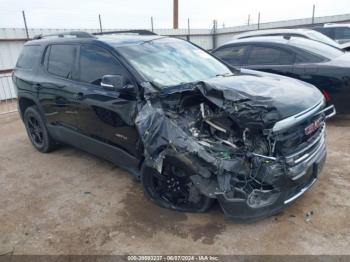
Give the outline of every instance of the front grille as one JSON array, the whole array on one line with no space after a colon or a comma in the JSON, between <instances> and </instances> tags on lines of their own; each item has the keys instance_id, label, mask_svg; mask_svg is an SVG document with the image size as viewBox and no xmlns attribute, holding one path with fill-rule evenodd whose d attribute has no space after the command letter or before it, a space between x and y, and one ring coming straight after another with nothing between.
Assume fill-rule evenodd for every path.
<instances>
[{"instance_id":1,"label":"front grille","mask_svg":"<svg viewBox=\"0 0 350 262\"><path fill-rule=\"evenodd\" d=\"M287 129L281 130L275 135L275 154L277 158L284 159L284 164L287 176L292 180L298 182L307 176L308 172L314 168L326 155L325 139L325 120L328 118L323 109L322 111L318 111L313 114L301 119L293 125L290 125Z\"/></svg>"},{"instance_id":2,"label":"front grille","mask_svg":"<svg viewBox=\"0 0 350 262\"><path fill-rule=\"evenodd\" d=\"M322 118L322 123L320 128L309 134L305 134L305 128L319 118L319 117L312 117L304 121L298 125L290 128L284 132L279 134L276 138L276 153L281 156L285 156L290 155L301 150L306 147L316 139L320 137L320 136L323 131L325 124Z\"/></svg>"},{"instance_id":3,"label":"front grille","mask_svg":"<svg viewBox=\"0 0 350 262\"><path fill-rule=\"evenodd\" d=\"M308 170L308 169L313 167L315 163L320 163L324 159L326 154L325 135L325 127L323 127L318 135L311 140L307 145L300 150L295 152L292 154L285 157L285 161L288 175L294 181L304 177Z\"/></svg>"},{"instance_id":4,"label":"front grille","mask_svg":"<svg viewBox=\"0 0 350 262\"><path fill-rule=\"evenodd\" d=\"M293 164L297 164L301 162L311 156L324 144L324 140L325 126L324 126L313 135L310 139L298 146L294 152L286 156L285 155L286 162L293 165Z\"/></svg>"},{"instance_id":5,"label":"front grille","mask_svg":"<svg viewBox=\"0 0 350 262\"><path fill-rule=\"evenodd\" d=\"M324 136L325 128L325 121L336 114L334 106L330 106L321 110L319 106L323 104L321 104L306 111L306 113L302 113L288 118L276 123L273 129L278 130L277 132L273 132L273 137L275 142L274 147L274 153L276 157L284 157L289 156L301 151L301 152L307 148L311 151L310 144L315 144Z\"/></svg>"}]
</instances>

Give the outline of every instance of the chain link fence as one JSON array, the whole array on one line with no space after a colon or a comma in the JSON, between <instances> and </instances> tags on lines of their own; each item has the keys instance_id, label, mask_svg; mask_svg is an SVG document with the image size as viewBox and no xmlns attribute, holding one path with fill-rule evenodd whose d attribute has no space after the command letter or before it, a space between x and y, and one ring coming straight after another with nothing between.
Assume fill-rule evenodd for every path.
<instances>
[{"instance_id":1,"label":"chain link fence","mask_svg":"<svg viewBox=\"0 0 350 262\"><path fill-rule=\"evenodd\" d=\"M6 74L4 75L0 75L0 115L3 115L15 112L17 111L17 96L16 91L13 84L11 75L10 74Z\"/></svg>"}]
</instances>

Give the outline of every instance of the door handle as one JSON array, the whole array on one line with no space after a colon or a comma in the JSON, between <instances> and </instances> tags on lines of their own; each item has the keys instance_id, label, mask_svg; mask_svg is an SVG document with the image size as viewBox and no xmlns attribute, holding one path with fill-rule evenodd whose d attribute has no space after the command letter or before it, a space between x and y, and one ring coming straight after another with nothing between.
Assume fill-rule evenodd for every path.
<instances>
[{"instance_id":1,"label":"door handle","mask_svg":"<svg viewBox=\"0 0 350 262\"><path fill-rule=\"evenodd\" d=\"M76 92L73 96L73 99L76 100L83 100L84 98L84 94L81 92L77 93Z\"/></svg>"}]
</instances>

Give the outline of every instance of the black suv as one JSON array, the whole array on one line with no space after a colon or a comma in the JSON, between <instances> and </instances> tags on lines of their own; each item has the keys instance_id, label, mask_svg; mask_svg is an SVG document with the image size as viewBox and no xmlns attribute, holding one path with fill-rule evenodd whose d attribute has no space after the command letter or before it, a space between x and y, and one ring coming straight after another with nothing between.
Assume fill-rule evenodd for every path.
<instances>
[{"instance_id":1,"label":"black suv","mask_svg":"<svg viewBox=\"0 0 350 262\"><path fill-rule=\"evenodd\" d=\"M325 120L335 113L333 107L325 108L324 96L312 85L281 76L248 70L238 70L225 64L200 48L184 40L154 35L146 31L104 33L100 35L92 35L82 32L74 32L51 36L39 36L25 44L13 74L13 80L17 88L19 109L29 137L35 148L42 152L49 152L59 143L69 144L104 158L140 177L147 196L160 206L182 211L205 212L216 198L226 215L238 219L255 219L276 213L291 203L313 185L321 171L326 156L325 141Z\"/></svg>"}]
</instances>

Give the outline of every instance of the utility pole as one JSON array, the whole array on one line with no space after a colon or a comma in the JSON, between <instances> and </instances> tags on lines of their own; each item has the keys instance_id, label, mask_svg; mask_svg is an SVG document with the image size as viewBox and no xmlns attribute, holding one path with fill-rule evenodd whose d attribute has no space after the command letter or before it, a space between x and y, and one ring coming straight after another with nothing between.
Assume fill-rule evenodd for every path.
<instances>
[{"instance_id":1,"label":"utility pole","mask_svg":"<svg viewBox=\"0 0 350 262\"><path fill-rule=\"evenodd\" d=\"M312 24L314 24L315 14L315 3L313 6L312 19Z\"/></svg>"},{"instance_id":2,"label":"utility pole","mask_svg":"<svg viewBox=\"0 0 350 262\"><path fill-rule=\"evenodd\" d=\"M173 29L178 29L178 18L179 14L178 9L178 0L173 0Z\"/></svg>"},{"instance_id":3,"label":"utility pole","mask_svg":"<svg viewBox=\"0 0 350 262\"><path fill-rule=\"evenodd\" d=\"M153 33L154 31L154 27L153 20L153 16L151 16L151 29Z\"/></svg>"},{"instance_id":4,"label":"utility pole","mask_svg":"<svg viewBox=\"0 0 350 262\"><path fill-rule=\"evenodd\" d=\"M250 13L248 16L248 27L250 24Z\"/></svg>"},{"instance_id":5,"label":"utility pole","mask_svg":"<svg viewBox=\"0 0 350 262\"><path fill-rule=\"evenodd\" d=\"M28 27L27 26L26 18L24 10L22 10L22 14L25 28L26 34L27 39L29 39Z\"/></svg>"},{"instance_id":6,"label":"utility pole","mask_svg":"<svg viewBox=\"0 0 350 262\"><path fill-rule=\"evenodd\" d=\"M258 14L258 31L260 28L260 11Z\"/></svg>"},{"instance_id":7,"label":"utility pole","mask_svg":"<svg viewBox=\"0 0 350 262\"><path fill-rule=\"evenodd\" d=\"M102 27L101 16L99 13L99 19L100 31L102 34Z\"/></svg>"}]
</instances>

